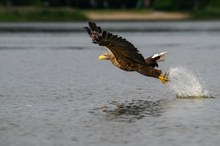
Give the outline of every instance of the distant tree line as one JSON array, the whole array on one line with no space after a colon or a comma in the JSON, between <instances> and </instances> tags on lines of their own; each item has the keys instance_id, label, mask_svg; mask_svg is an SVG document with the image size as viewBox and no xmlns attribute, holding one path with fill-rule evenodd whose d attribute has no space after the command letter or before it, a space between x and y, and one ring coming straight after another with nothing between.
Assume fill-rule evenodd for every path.
<instances>
[{"instance_id":1,"label":"distant tree line","mask_svg":"<svg viewBox=\"0 0 220 146\"><path fill-rule=\"evenodd\" d=\"M220 0L0 0L0 6L36 6L57 7L70 7L84 9L93 9L110 8L108 9L115 8L140 8L147 7L158 10L168 10L172 11L181 10L188 10L186 11L200 9L208 6L211 7L220 7Z\"/></svg>"},{"instance_id":2,"label":"distant tree line","mask_svg":"<svg viewBox=\"0 0 220 146\"><path fill-rule=\"evenodd\" d=\"M220 0L154 0L153 7L154 9L163 10L175 11L178 10L183 10L187 11L194 10L202 9L208 7L213 7L211 8L219 7L220 9Z\"/></svg>"},{"instance_id":3,"label":"distant tree line","mask_svg":"<svg viewBox=\"0 0 220 146\"><path fill-rule=\"evenodd\" d=\"M88 9L91 8L134 8L138 1L144 1L142 0L0 0L0 5L5 6L39 6L58 7L67 7L84 8Z\"/></svg>"}]
</instances>

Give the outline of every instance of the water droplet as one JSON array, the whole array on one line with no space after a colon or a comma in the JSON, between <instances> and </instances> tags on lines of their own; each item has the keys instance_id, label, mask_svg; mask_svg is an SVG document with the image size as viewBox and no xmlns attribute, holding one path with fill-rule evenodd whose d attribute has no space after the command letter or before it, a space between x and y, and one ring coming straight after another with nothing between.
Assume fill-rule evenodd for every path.
<instances>
[{"instance_id":1,"label":"water droplet","mask_svg":"<svg viewBox=\"0 0 220 146\"><path fill-rule=\"evenodd\" d=\"M181 98L182 97L208 97L209 95L208 91L202 81L199 77L199 76L192 72L193 71L183 67L174 67L176 68L171 68L169 72L169 78L170 82L169 83L170 87L176 94L176 96Z\"/></svg>"}]
</instances>

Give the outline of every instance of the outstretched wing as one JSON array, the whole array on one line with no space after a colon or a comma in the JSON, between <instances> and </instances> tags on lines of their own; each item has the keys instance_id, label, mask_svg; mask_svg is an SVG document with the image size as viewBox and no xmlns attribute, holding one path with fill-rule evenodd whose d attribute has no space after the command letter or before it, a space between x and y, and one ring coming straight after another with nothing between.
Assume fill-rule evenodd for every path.
<instances>
[{"instance_id":1,"label":"outstretched wing","mask_svg":"<svg viewBox=\"0 0 220 146\"><path fill-rule=\"evenodd\" d=\"M129 42L125 39L123 38L106 31L102 31L101 27L96 25L94 22L89 22L89 27L84 27L92 39L93 43L98 44L101 46L104 46L110 50L116 58L122 60L126 62L134 62L145 65L145 60L138 50L134 46L134 45Z\"/></svg>"}]
</instances>

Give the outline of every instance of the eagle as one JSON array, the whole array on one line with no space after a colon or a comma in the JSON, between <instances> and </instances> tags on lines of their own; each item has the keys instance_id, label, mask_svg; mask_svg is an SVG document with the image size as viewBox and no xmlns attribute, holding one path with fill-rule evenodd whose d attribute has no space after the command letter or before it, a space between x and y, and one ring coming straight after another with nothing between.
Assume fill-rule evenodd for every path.
<instances>
[{"instance_id":1,"label":"eagle","mask_svg":"<svg viewBox=\"0 0 220 146\"><path fill-rule=\"evenodd\" d=\"M102 30L100 26L97 26L95 22L88 22L88 27L84 27L88 34L91 38L93 43L103 46L109 51L99 56L99 60L107 60L111 61L112 64L121 69L125 71L135 71L141 74L146 76L151 77L158 79L163 83L169 82L168 77L168 73L162 73L162 71L158 69L155 68L158 67L158 62L165 61L166 55L167 57L167 52L164 52L153 55L145 59L134 45L125 39L120 36L111 33L107 31Z\"/></svg>"}]
</instances>

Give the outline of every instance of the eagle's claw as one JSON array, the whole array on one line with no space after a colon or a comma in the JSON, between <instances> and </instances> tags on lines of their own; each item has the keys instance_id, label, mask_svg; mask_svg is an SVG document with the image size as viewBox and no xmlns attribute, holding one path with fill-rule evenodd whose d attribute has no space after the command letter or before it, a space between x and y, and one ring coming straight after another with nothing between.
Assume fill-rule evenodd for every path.
<instances>
[{"instance_id":1,"label":"eagle's claw","mask_svg":"<svg viewBox=\"0 0 220 146\"><path fill-rule=\"evenodd\" d=\"M169 81L168 77L169 73L163 73L165 74L161 74L159 77L160 81L164 84L168 82Z\"/></svg>"}]
</instances>

